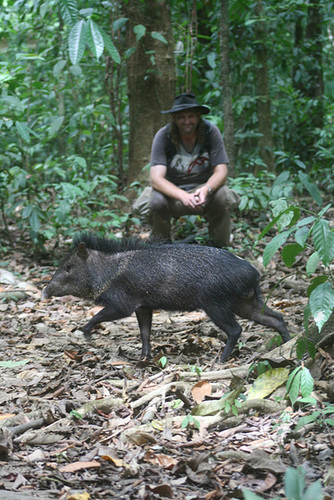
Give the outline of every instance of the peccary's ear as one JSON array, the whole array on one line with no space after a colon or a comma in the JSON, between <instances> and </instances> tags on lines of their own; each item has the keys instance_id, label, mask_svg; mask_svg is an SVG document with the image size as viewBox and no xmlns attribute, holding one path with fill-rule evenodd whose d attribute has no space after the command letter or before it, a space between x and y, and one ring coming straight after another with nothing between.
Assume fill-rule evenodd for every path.
<instances>
[{"instance_id":1,"label":"peccary's ear","mask_svg":"<svg viewBox=\"0 0 334 500\"><path fill-rule=\"evenodd\" d=\"M82 242L78 245L77 249L77 253L79 257L85 260L88 258L88 254L85 243L83 242Z\"/></svg>"}]
</instances>

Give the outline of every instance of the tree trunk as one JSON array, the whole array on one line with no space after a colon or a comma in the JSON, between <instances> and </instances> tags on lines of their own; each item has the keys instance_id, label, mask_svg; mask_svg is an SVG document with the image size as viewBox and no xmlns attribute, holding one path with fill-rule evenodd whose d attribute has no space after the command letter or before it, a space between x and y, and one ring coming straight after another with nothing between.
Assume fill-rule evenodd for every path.
<instances>
[{"instance_id":1,"label":"tree trunk","mask_svg":"<svg viewBox=\"0 0 334 500\"><path fill-rule=\"evenodd\" d=\"M260 135L259 142L259 146L261 158L266 165L269 171L274 171L273 139L271 113L271 104L269 94L268 61L266 45L266 31L264 21L260 19L263 15L263 7L262 0L258 0L256 11L258 18L255 29L256 37L256 43L255 47L256 53L256 71L257 93L257 104L258 126ZM253 173L257 175L257 171Z\"/></svg>"},{"instance_id":2,"label":"tree trunk","mask_svg":"<svg viewBox=\"0 0 334 500\"><path fill-rule=\"evenodd\" d=\"M154 135L160 127L166 123L166 117L159 112L164 109L168 109L173 101L175 91L176 77L174 63L174 49L169 0L147 0L143 2L139 0L129 0L125 6L126 14L129 19L128 34L128 48L136 48L135 52L131 55L128 61L128 86L130 126L129 145L129 160L128 183L135 181L148 182L148 170L142 170L149 162L152 142ZM138 42L133 28L142 24L146 29L145 34ZM167 44L153 37L154 32L158 32L167 40Z\"/></svg>"},{"instance_id":3,"label":"tree trunk","mask_svg":"<svg viewBox=\"0 0 334 500\"><path fill-rule=\"evenodd\" d=\"M301 98L312 100L312 106L308 107L307 120L302 121L298 124L302 134L303 150L300 156L305 161L309 160L310 154L319 135L318 130L323 128L324 120L324 111L323 100L324 90L323 65L322 7L318 3L314 2L308 6L306 25L302 16L297 17L295 27L295 62L292 75L293 84L294 88L300 92ZM295 144L294 145L295 149L300 149L301 138L297 135Z\"/></svg>"},{"instance_id":4,"label":"tree trunk","mask_svg":"<svg viewBox=\"0 0 334 500\"><path fill-rule=\"evenodd\" d=\"M229 174L234 177L235 173L235 155L234 132L234 123L232 101L232 97L230 73L229 44L229 23L228 0L222 0L221 3L220 30L220 44L221 66L222 101L223 103L224 131L224 139L226 148L230 163L229 166Z\"/></svg>"}]
</instances>

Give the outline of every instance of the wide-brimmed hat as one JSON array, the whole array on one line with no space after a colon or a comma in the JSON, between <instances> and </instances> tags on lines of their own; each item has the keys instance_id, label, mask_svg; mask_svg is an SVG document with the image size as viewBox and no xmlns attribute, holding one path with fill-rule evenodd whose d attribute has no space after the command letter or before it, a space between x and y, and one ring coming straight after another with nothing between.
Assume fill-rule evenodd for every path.
<instances>
[{"instance_id":1,"label":"wide-brimmed hat","mask_svg":"<svg viewBox=\"0 0 334 500\"><path fill-rule=\"evenodd\" d=\"M200 110L201 114L208 114L210 110L208 106L198 104L197 100L195 95L190 93L183 93L176 96L174 100L173 106L170 110L161 111L162 114L174 113L185 110L185 109L196 108Z\"/></svg>"}]
</instances>

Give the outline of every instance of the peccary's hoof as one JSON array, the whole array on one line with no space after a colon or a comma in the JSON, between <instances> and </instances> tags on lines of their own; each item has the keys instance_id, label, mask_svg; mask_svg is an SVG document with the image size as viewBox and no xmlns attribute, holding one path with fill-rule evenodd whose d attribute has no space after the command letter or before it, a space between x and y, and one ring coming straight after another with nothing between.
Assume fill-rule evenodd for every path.
<instances>
[{"instance_id":1,"label":"peccary's hoof","mask_svg":"<svg viewBox=\"0 0 334 500\"><path fill-rule=\"evenodd\" d=\"M84 336L86 341L90 342L92 338L92 336L90 332L85 332L83 331Z\"/></svg>"}]
</instances>

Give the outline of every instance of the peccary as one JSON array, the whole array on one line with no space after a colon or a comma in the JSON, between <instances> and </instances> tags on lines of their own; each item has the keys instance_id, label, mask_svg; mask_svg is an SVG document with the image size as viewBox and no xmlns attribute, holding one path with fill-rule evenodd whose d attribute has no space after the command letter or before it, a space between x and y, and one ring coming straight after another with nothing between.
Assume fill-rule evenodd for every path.
<instances>
[{"instance_id":1,"label":"peccary","mask_svg":"<svg viewBox=\"0 0 334 500\"><path fill-rule=\"evenodd\" d=\"M280 334L284 342L290 339L290 335L280 314L265 306L261 296L258 271L248 262L223 249L187 244L149 244L134 240L111 240L98 238L91 234L84 234L74 239L74 247L68 256L64 257L53 277L43 292L44 297L71 295L92 300L105 307L80 329L89 340L92 328L101 322L112 321L129 316L135 311L138 320L142 342L142 358L150 357L150 339L153 310L182 311L204 310L214 323L227 334L226 346L220 358L221 362L226 361L230 356L242 330L234 315L239 316L276 329Z\"/></svg>"}]
</instances>

